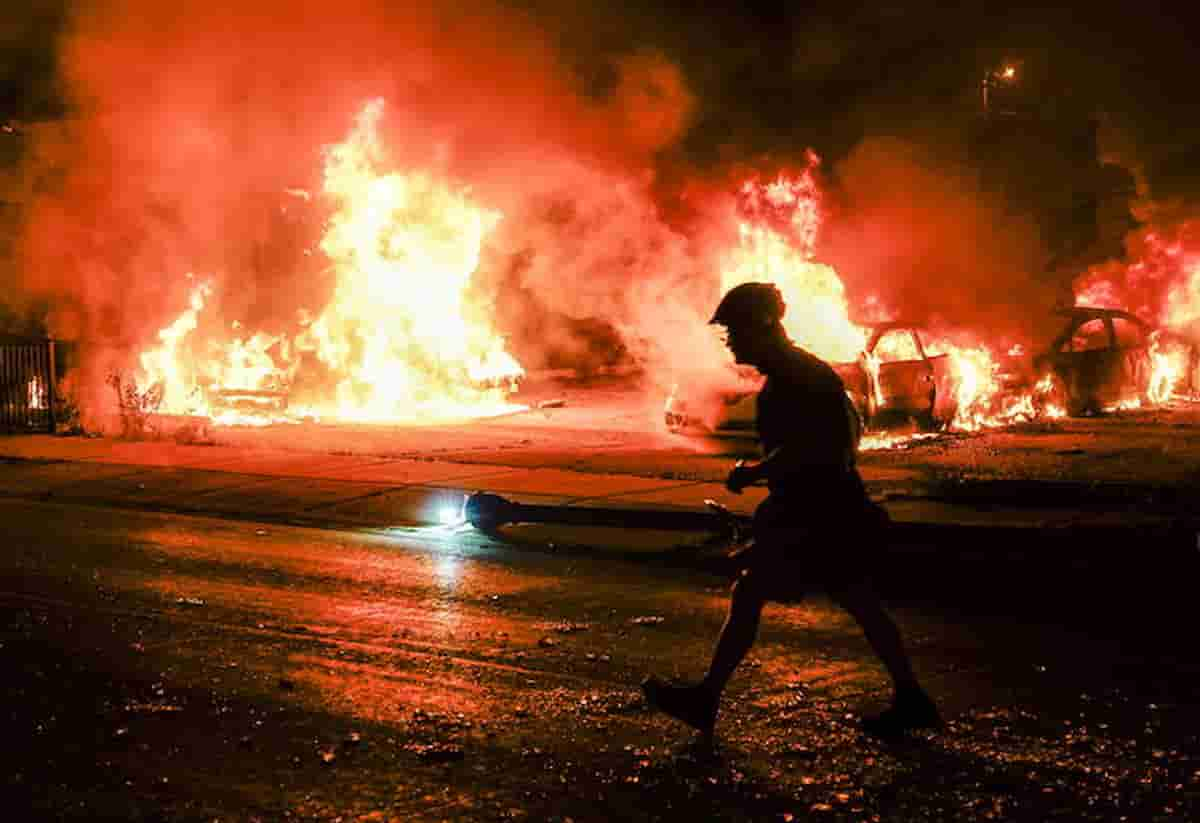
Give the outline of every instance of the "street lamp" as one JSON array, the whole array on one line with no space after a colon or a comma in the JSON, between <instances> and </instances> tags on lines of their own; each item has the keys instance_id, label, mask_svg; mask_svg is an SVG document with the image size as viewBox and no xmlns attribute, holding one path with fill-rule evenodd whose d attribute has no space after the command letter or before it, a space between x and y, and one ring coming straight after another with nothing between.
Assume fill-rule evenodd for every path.
<instances>
[{"instance_id":1,"label":"street lamp","mask_svg":"<svg viewBox=\"0 0 1200 823\"><path fill-rule=\"evenodd\" d=\"M991 91L998 85L1011 86L1017 82L1018 67L1013 63L1006 63L998 68L990 69L985 72L982 84L982 101L985 114L991 113Z\"/></svg>"}]
</instances>

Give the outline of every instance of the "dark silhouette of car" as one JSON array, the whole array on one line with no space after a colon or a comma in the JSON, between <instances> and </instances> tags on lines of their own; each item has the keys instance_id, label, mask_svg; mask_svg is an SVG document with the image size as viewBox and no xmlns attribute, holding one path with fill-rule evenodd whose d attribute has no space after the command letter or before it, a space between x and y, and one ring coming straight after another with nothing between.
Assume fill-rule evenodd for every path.
<instances>
[{"instance_id":1,"label":"dark silhouette of car","mask_svg":"<svg viewBox=\"0 0 1200 823\"><path fill-rule=\"evenodd\" d=\"M1153 366L1151 356L1152 344L1157 339L1161 345L1181 346L1189 350L1184 385L1190 385L1194 380L1197 347L1185 339L1164 329L1156 329L1128 311L1114 309L1076 306L1055 312L1067 318L1065 326L1048 348L1033 359L1032 374L1053 376L1053 389L1048 401L1060 404L1071 417L1096 414L1113 405L1129 401L1145 403L1150 400Z\"/></svg>"},{"instance_id":2,"label":"dark silhouette of car","mask_svg":"<svg viewBox=\"0 0 1200 823\"><path fill-rule=\"evenodd\" d=\"M855 361L831 364L842 378L860 430L883 428L914 420L920 428L927 430L942 428L952 421L957 411L957 383L948 354L931 354L926 347L921 327L901 321L870 325L866 346ZM736 389L719 389L700 392L685 386L677 386L668 399L665 410L665 420L669 430L704 429L719 432L754 431L756 411L755 397L759 385L744 385Z\"/></svg>"}]
</instances>

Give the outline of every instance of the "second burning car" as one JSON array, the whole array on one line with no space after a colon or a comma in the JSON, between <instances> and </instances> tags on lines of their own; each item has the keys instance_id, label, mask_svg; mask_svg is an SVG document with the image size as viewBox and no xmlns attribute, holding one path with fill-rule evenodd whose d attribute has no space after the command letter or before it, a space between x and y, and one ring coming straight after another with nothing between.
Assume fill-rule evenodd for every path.
<instances>
[{"instance_id":1,"label":"second burning car","mask_svg":"<svg viewBox=\"0 0 1200 823\"><path fill-rule=\"evenodd\" d=\"M832 364L845 384L848 397L857 414L860 428L869 429L884 427L896 422L915 421L920 428L931 430L945 426L953 419L957 410L957 382L948 354L932 354L927 350L920 326L902 321L871 325L864 350L855 361ZM731 432L753 430L755 423L757 385L730 389L700 390L694 387L677 386L668 399L665 410L665 422L671 431L691 429Z\"/></svg>"},{"instance_id":2,"label":"second burning car","mask_svg":"<svg viewBox=\"0 0 1200 823\"><path fill-rule=\"evenodd\" d=\"M1170 399L1175 391L1195 390L1199 350L1194 344L1164 329L1156 329L1131 313L1115 309L1075 306L1057 312L1066 318L1066 325L1049 347L1032 361L1032 374L1052 376L1056 401L1071 416L1094 414L1123 403L1138 405L1156 404Z\"/></svg>"}]
</instances>

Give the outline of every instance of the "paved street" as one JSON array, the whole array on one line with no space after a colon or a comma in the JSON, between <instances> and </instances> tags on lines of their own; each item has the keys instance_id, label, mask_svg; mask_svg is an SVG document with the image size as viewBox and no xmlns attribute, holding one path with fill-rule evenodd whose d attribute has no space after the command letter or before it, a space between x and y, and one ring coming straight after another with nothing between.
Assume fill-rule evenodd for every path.
<instances>
[{"instance_id":1,"label":"paved street","mask_svg":"<svg viewBox=\"0 0 1200 823\"><path fill-rule=\"evenodd\" d=\"M661 402L620 387L576 389L554 385L521 398L532 405L546 399L561 399L566 405L486 420L421 427L303 424L194 430L181 420L162 421L163 438L145 441L40 436L0 438L0 457L21 461L0 475L0 494L52 493L55 497L226 515L283 518L312 525L384 526L437 520L437 511L462 491L487 490L528 502L641 507L697 508L708 497L746 513L762 498L762 489L731 496L721 486L733 460L755 452L749 437L677 436L661 430ZM1052 421L968 434L950 433L901 448L863 452L859 464L869 489L901 522L1137 529L1194 524L1200 505L1200 403L1180 403L1166 409L1128 412L1090 419ZM106 471L113 482L96 484ZM51 464L36 469L29 461Z\"/></svg>"},{"instance_id":2,"label":"paved street","mask_svg":"<svg viewBox=\"0 0 1200 823\"><path fill-rule=\"evenodd\" d=\"M434 428L278 427L264 431L217 428L198 443L31 436L0 439L0 505L8 549L0 563L9 734L3 783L11 808L32 809L32 819L231 820L661 820L1192 820L1200 813L1200 657L1195 642L1197 438L1192 407L941 438L862 457L864 478L895 517L897 540L877 578L950 725L941 733L896 747L861 739L857 719L885 703L888 685L855 626L824 598L770 607L753 657L730 685L715 752L700 751L687 731L647 711L636 684L648 672L697 678L724 616L727 585L720 548L696 533L528 524L507 527L497 537L435 524L467 491L484 489L538 505L660 511L694 510L709 496L749 512L763 490L729 496L719 482L746 440L679 438L634 425L627 402L600 394L510 418Z\"/></svg>"},{"instance_id":3,"label":"paved street","mask_svg":"<svg viewBox=\"0 0 1200 823\"><path fill-rule=\"evenodd\" d=\"M647 670L696 677L724 613L724 581L712 575L654 561L502 544L436 527L365 533L12 499L0 503L9 548L0 567L8 714L4 772L9 804L31 804L35 819L230 820L995 819L1194 820L1200 791L1199 690L1192 604L1173 597L1184 586L1165 584L1161 599L1115 578L1107 564L1080 570L1047 568L1043 582L997 599L997 584L977 562L925 562L916 556L890 570L885 583L922 673L951 723L944 734L891 748L860 739L855 720L886 698L884 678L852 624L823 599L770 609L753 659L733 682L715 755L691 750L687 732L646 711L635 684ZM1159 567L1177 580L1184 564L1178 558Z\"/></svg>"},{"instance_id":4,"label":"paved street","mask_svg":"<svg viewBox=\"0 0 1200 823\"><path fill-rule=\"evenodd\" d=\"M0 823L418 823L496 821L543 823L1200 823L1200 111L1196 31L1159 5L894 3L202 2L23 0L0 7Z\"/></svg>"}]
</instances>

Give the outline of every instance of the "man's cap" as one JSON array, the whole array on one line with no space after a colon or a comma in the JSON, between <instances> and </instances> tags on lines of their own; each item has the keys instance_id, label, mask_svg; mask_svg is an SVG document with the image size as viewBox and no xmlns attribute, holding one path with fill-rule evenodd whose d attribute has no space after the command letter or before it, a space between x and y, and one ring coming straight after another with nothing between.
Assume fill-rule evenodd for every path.
<instances>
[{"instance_id":1,"label":"man's cap","mask_svg":"<svg viewBox=\"0 0 1200 823\"><path fill-rule=\"evenodd\" d=\"M718 305L709 323L724 326L728 328L742 328L774 324L780 321L786 309L786 305L777 286L771 283L761 282L747 282L734 287L727 292Z\"/></svg>"}]
</instances>

